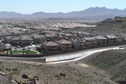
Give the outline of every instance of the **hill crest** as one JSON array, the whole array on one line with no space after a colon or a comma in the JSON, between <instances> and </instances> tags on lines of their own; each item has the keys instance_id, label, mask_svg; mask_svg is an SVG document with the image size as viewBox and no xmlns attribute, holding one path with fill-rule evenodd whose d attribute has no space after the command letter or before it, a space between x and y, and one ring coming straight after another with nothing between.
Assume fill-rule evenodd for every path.
<instances>
[{"instance_id":1,"label":"hill crest","mask_svg":"<svg viewBox=\"0 0 126 84\"><path fill-rule=\"evenodd\" d=\"M55 13L50 13L40 12L36 12L32 14L24 14L13 12L9 12L1 11L0 14L0 18L30 18L34 19L32 18L37 19L35 18L44 19L51 19L49 18L56 19L82 19L86 20L84 19L93 20L102 20L108 18L114 18L116 16L126 16L126 9L122 10L116 9L111 9L104 7L93 7L80 11L76 11L65 13L61 12Z\"/></svg>"}]
</instances>

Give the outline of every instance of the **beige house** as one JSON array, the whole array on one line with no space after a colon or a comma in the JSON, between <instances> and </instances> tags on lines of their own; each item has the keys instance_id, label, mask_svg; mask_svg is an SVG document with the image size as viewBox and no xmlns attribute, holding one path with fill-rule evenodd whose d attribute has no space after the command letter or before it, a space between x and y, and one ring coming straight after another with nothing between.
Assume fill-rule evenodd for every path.
<instances>
[{"instance_id":1,"label":"beige house","mask_svg":"<svg viewBox=\"0 0 126 84\"><path fill-rule=\"evenodd\" d=\"M110 44L117 43L118 41L117 42L118 37L114 35L105 35L105 36L108 40L109 45Z\"/></svg>"},{"instance_id":2,"label":"beige house","mask_svg":"<svg viewBox=\"0 0 126 84\"><path fill-rule=\"evenodd\" d=\"M38 44L46 42L46 39L44 35L32 34L31 36L32 40L33 38L34 44Z\"/></svg>"},{"instance_id":3,"label":"beige house","mask_svg":"<svg viewBox=\"0 0 126 84\"><path fill-rule=\"evenodd\" d=\"M14 36L6 36L3 38L3 42L6 43L10 43L12 38L16 37Z\"/></svg>"},{"instance_id":4,"label":"beige house","mask_svg":"<svg viewBox=\"0 0 126 84\"><path fill-rule=\"evenodd\" d=\"M50 52L59 51L59 44L58 44L54 42L48 41L50 42L46 42L41 44L41 48L43 51L44 52Z\"/></svg>"},{"instance_id":5,"label":"beige house","mask_svg":"<svg viewBox=\"0 0 126 84\"><path fill-rule=\"evenodd\" d=\"M72 47L72 42L68 41L64 39L60 40L55 42L58 43L60 45L60 49L63 50L71 49Z\"/></svg>"},{"instance_id":6,"label":"beige house","mask_svg":"<svg viewBox=\"0 0 126 84\"><path fill-rule=\"evenodd\" d=\"M73 45L73 48L84 48L85 46L85 40L83 38L77 37L73 37L75 38L72 38L68 41L71 41Z\"/></svg>"},{"instance_id":7,"label":"beige house","mask_svg":"<svg viewBox=\"0 0 126 84\"><path fill-rule=\"evenodd\" d=\"M103 36L96 36L95 38L97 42L97 45L103 45L107 44L107 38Z\"/></svg>"},{"instance_id":8,"label":"beige house","mask_svg":"<svg viewBox=\"0 0 126 84\"><path fill-rule=\"evenodd\" d=\"M0 42L0 50L4 50L8 48L7 47L4 43Z\"/></svg>"},{"instance_id":9,"label":"beige house","mask_svg":"<svg viewBox=\"0 0 126 84\"><path fill-rule=\"evenodd\" d=\"M46 39L47 43L49 41L53 41L53 42L57 40L57 35L53 34L45 34Z\"/></svg>"},{"instance_id":10,"label":"beige house","mask_svg":"<svg viewBox=\"0 0 126 84\"><path fill-rule=\"evenodd\" d=\"M66 33L65 35L65 39L68 40L72 38L72 37L76 37L75 36L74 34Z\"/></svg>"},{"instance_id":11,"label":"beige house","mask_svg":"<svg viewBox=\"0 0 126 84\"><path fill-rule=\"evenodd\" d=\"M21 37L17 37L11 38L10 44L14 46L22 46L23 47L31 44L32 42L33 44L33 39L28 36L19 36Z\"/></svg>"},{"instance_id":12,"label":"beige house","mask_svg":"<svg viewBox=\"0 0 126 84\"><path fill-rule=\"evenodd\" d=\"M85 46L88 47L89 47L93 46L97 44L96 39L93 37L84 37L85 42Z\"/></svg>"}]
</instances>

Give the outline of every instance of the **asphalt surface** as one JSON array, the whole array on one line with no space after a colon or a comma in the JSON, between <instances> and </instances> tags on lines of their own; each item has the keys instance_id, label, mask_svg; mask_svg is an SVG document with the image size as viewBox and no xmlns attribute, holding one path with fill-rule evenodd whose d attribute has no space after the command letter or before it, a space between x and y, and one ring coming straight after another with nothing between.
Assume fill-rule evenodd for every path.
<instances>
[{"instance_id":1,"label":"asphalt surface","mask_svg":"<svg viewBox=\"0 0 126 84\"><path fill-rule=\"evenodd\" d=\"M83 50L73 53L71 53L60 55L49 57L46 58L46 62L49 64L53 64L62 63L76 61L84 58L91 55L92 54L99 52L101 52L111 50L125 49L126 48L121 46L126 46L126 45L120 45L118 46L113 46L109 47L97 48L91 49Z\"/></svg>"},{"instance_id":2,"label":"asphalt surface","mask_svg":"<svg viewBox=\"0 0 126 84\"><path fill-rule=\"evenodd\" d=\"M0 60L3 61L7 61L18 62L22 62L29 63L27 62L34 63L39 63L37 62L42 63L46 63L44 62L45 60L43 59L46 59L47 64L53 64L62 63L76 61L84 58L90 55L95 53L109 50L116 49L125 49L125 48L121 46L126 46L126 45L119 45L117 46L112 46L108 47L96 48L84 50L80 50L80 51L73 52L62 54L51 55L47 57L32 57L28 58L24 57L26 58L22 57L10 57L0 56Z\"/></svg>"}]
</instances>

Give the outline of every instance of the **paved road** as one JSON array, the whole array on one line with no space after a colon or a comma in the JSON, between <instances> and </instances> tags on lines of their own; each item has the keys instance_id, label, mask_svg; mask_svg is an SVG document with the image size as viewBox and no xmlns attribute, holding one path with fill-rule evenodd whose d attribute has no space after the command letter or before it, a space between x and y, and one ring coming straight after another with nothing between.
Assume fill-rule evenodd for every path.
<instances>
[{"instance_id":1,"label":"paved road","mask_svg":"<svg viewBox=\"0 0 126 84\"><path fill-rule=\"evenodd\" d=\"M46 59L47 64L51 64L62 63L76 61L84 58L94 53L99 52L105 51L113 49L125 49L123 48L119 48L122 46L126 46L126 45L121 45L117 46L113 46L109 47L97 48L92 49L82 50L74 52L67 53L63 54L51 55L47 57L39 57L33 58L35 57L30 58L26 58L18 57L19 58L15 57L2 57L1 55L0 60L4 60L2 61L7 60L19 62L25 61L23 62L27 63L25 62L29 62L32 63L30 62L36 63L37 62L41 63L44 61L42 60L43 58Z\"/></svg>"},{"instance_id":2,"label":"paved road","mask_svg":"<svg viewBox=\"0 0 126 84\"><path fill-rule=\"evenodd\" d=\"M82 59L92 54L99 52L110 50L120 49L124 49L126 48L121 48L121 46L126 46L126 45L122 45L118 46L113 46L109 47L97 48L84 50L74 53L59 55L51 57L47 57L46 62L48 62L48 64L51 64L62 63L76 61Z\"/></svg>"}]
</instances>

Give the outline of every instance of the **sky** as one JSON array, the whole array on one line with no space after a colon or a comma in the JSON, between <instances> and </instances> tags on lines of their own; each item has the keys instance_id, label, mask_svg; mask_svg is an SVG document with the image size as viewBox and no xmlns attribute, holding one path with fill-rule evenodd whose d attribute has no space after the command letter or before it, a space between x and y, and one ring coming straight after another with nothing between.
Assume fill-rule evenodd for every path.
<instances>
[{"instance_id":1,"label":"sky","mask_svg":"<svg viewBox=\"0 0 126 84\"><path fill-rule=\"evenodd\" d=\"M13 12L12 11L14 12L26 14L31 14L35 12L41 12L52 13L63 12L65 13L75 11L79 11L84 10L91 7L105 7L113 9L113 8L117 8L122 10L126 8L126 0L0 0L0 11L4 11L11 12L9 11Z\"/></svg>"}]
</instances>

